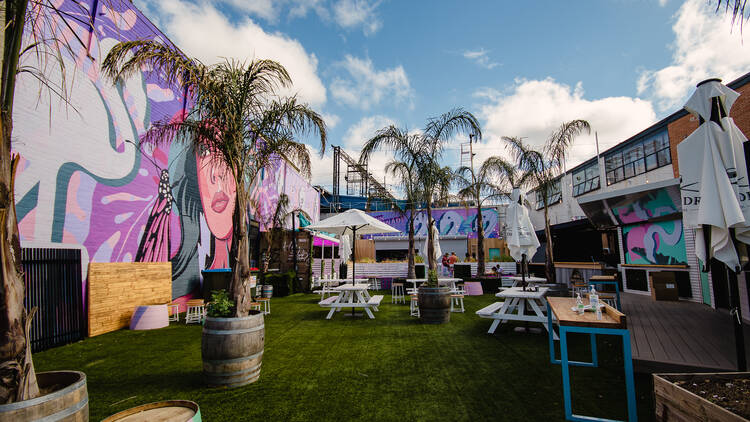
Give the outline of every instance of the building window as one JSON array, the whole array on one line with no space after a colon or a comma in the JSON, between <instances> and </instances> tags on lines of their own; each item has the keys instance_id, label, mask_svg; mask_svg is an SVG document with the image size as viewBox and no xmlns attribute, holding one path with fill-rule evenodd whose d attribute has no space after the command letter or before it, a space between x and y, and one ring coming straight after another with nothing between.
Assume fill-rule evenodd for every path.
<instances>
[{"instance_id":1,"label":"building window","mask_svg":"<svg viewBox=\"0 0 750 422\"><path fill-rule=\"evenodd\" d=\"M671 163L671 159L668 135L666 130L661 132L642 141L632 144L626 148L618 151L605 157L605 165L607 186L661 167L665 166Z\"/></svg>"},{"instance_id":2,"label":"building window","mask_svg":"<svg viewBox=\"0 0 750 422\"><path fill-rule=\"evenodd\" d=\"M560 185L561 186L560 180L558 177L548 188L548 196L547 194L548 201L547 206L552 205L560 202L562 198ZM536 209L538 210L544 208L544 201L542 193L540 189L535 190L536 204Z\"/></svg>"},{"instance_id":3,"label":"building window","mask_svg":"<svg viewBox=\"0 0 750 422\"><path fill-rule=\"evenodd\" d=\"M600 188L600 177L599 173L598 162L595 162L585 167L580 169L573 173L573 196L575 197Z\"/></svg>"}]
</instances>

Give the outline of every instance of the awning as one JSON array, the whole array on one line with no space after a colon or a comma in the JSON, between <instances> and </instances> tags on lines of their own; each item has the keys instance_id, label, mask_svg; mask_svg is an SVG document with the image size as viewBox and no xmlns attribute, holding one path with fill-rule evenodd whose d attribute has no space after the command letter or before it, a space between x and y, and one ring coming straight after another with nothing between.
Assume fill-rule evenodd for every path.
<instances>
[{"instance_id":1,"label":"awning","mask_svg":"<svg viewBox=\"0 0 750 422\"><path fill-rule=\"evenodd\" d=\"M602 229L637 223L674 219L680 217L682 213L679 178L667 180L611 191L585 196L577 201L588 218L595 227Z\"/></svg>"}]
</instances>

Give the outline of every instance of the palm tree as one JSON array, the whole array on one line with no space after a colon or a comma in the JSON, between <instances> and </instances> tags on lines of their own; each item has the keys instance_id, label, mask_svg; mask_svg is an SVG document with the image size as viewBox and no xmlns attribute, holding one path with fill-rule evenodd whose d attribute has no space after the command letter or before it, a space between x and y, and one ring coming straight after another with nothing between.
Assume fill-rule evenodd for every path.
<instances>
[{"instance_id":1,"label":"palm tree","mask_svg":"<svg viewBox=\"0 0 750 422\"><path fill-rule=\"evenodd\" d=\"M360 157L361 162L367 161L372 153L381 148L386 148L391 150L396 158L407 163L412 162L418 174L417 182L423 193L428 217L428 268L432 271L436 270L436 262L434 258L434 242L432 230L429 229L433 225L432 208L435 198L444 197L450 186L453 172L448 168L441 165L443 151L445 143L456 135L465 134L481 139L481 130L479 122L473 114L462 109L458 108L437 117L428 119L426 126L420 134L416 134L407 141L403 136L387 136L386 132L374 137L364 144Z\"/></svg>"},{"instance_id":2,"label":"palm tree","mask_svg":"<svg viewBox=\"0 0 750 422\"><path fill-rule=\"evenodd\" d=\"M13 124L13 109L17 76L23 72L38 81L43 89L39 92L57 97L69 106L63 55L69 55L71 50L67 41L55 35L54 27L60 12L52 0L8 0L0 4L1 49L0 73L0 285L0 363L0 403L9 403L38 397L39 393L28 337L35 309L28 314L24 306L25 286L21 271L21 248L15 207L14 182L19 156L10 154ZM61 83L52 83L46 76L52 69L62 75ZM33 55L35 62L20 60L25 55ZM81 5L81 16L87 16L89 12Z\"/></svg>"},{"instance_id":3,"label":"palm tree","mask_svg":"<svg viewBox=\"0 0 750 422\"><path fill-rule=\"evenodd\" d=\"M743 19L750 19L750 13L746 17L745 9L747 0L717 0L716 13L720 12L723 4L724 6L724 13L729 13L730 9L732 14L732 18L730 26L733 28L735 23L738 22L740 26L740 30L742 30L743 24Z\"/></svg>"},{"instance_id":4,"label":"palm tree","mask_svg":"<svg viewBox=\"0 0 750 422\"><path fill-rule=\"evenodd\" d=\"M309 177L311 168L310 157L305 144L295 140L295 136L313 133L319 135L323 155L327 137L325 124L321 116L306 105L299 103L295 97L282 99L275 97L277 89L290 86L292 82L285 68L273 60L254 60L247 64L231 60L208 66L195 59L186 58L174 48L152 41L130 41L119 43L111 49L102 66L105 73L113 82L129 77L144 68L162 74L167 82L182 85L192 97L195 105L179 120L156 122L142 137L142 142L167 143L174 139L184 139L196 148L204 149L214 158L224 163L234 177L236 189L236 200L233 218L233 234L230 261L233 271L230 294L235 300L237 316L247 315L251 296L244 286L250 275L248 234L247 229L249 197L248 186L252 186L258 174L274 160L284 157L297 165L302 172Z\"/></svg>"},{"instance_id":5,"label":"palm tree","mask_svg":"<svg viewBox=\"0 0 750 422\"><path fill-rule=\"evenodd\" d=\"M473 166L463 166L456 170L454 176L454 180L458 185L459 190L458 195L460 199L467 203L471 203L477 208L477 274L484 274L485 268L484 239L483 217L481 211L483 203L490 199L496 199L503 196L502 187L496 183L497 177L506 173L505 166L509 164L498 156L491 156L484 161L477 172L474 171Z\"/></svg>"},{"instance_id":6,"label":"palm tree","mask_svg":"<svg viewBox=\"0 0 750 422\"><path fill-rule=\"evenodd\" d=\"M502 137L508 143L520 170L525 174L521 177L530 184L542 199L544 214L546 245L546 253L545 274L548 282L555 283L555 277L553 247L548 211L550 203L550 196L557 181L563 169L566 154L576 136L583 132L590 133L590 126L587 121L578 119L564 123L548 137L541 151L535 149L523 142L522 138L510 137Z\"/></svg>"},{"instance_id":7,"label":"palm tree","mask_svg":"<svg viewBox=\"0 0 750 422\"><path fill-rule=\"evenodd\" d=\"M417 206L421 199L421 193L416 162L417 147L420 141L419 135L409 134L407 130L401 129L392 125L381 129L376 132L375 136L366 142L359 159L360 164L367 162L371 154L377 146L386 142L392 145L399 145L397 158L388 162L385 168L386 173L390 174L398 180L404 189L406 206L402 211L406 214L409 222L408 227L407 278L416 278L415 268L414 237L414 222Z\"/></svg>"}]
</instances>

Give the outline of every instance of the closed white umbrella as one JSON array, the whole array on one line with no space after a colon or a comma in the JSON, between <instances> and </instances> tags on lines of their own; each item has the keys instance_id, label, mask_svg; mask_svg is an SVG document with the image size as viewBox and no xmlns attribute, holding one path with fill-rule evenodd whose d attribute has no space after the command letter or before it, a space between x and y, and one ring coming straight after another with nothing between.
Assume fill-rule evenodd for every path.
<instances>
[{"instance_id":1,"label":"closed white umbrella","mask_svg":"<svg viewBox=\"0 0 750 422\"><path fill-rule=\"evenodd\" d=\"M435 222L433 221L431 228L433 236L433 241L434 253L433 258L436 263L436 265L440 265L442 254L443 254L440 246L439 239L439 231ZM429 237L425 236L423 251L421 253L424 259L426 264L429 262L428 255L428 245Z\"/></svg>"},{"instance_id":2,"label":"closed white umbrella","mask_svg":"<svg viewBox=\"0 0 750 422\"><path fill-rule=\"evenodd\" d=\"M721 84L719 79L711 79L700 83L685 106L689 112L699 118L700 126L677 146L680 167L683 222L685 226L695 228L695 254L707 265L710 259L714 258L726 265L730 288L730 299L734 324L738 367L741 372L746 370L742 322L736 273L740 271L740 261L737 252L735 240L746 244L750 243L750 191L743 145L746 139L729 115L731 107L738 97L738 93Z\"/></svg>"},{"instance_id":3,"label":"closed white umbrella","mask_svg":"<svg viewBox=\"0 0 750 422\"><path fill-rule=\"evenodd\" d=\"M356 238L357 234L397 233L399 230L392 227L359 210L352 209L333 216L314 224L307 226L308 229L325 231L342 235L351 233L352 237L352 253L356 253ZM356 276L356 257L353 257L353 268L352 285Z\"/></svg>"},{"instance_id":4,"label":"closed white umbrella","mask_svg":"<svg viewBox=\"0 0 750 422\"><path fill-rule=\"evenodd\" d=\"M523 204L523 196L518 188L514 188L511 194L511 202L506 211L506 241L512 258L516 261L521 261L521 266L522 280L525 288L525 275L526 260L535 254L540 244L537 237L529 216L527 208Z\"/></svg>"},{"instance_id":5,"label":"closed white umbrella","mask_svg":"<svg viewBox=\"0 0 750 422\"><path fill-rule=\"evenodd\" d=\"M341 239L339 247L340 247L339 255L343 262L347 261L352 252L351 246L351 242L349 236L350 235L341 235Z\"/></svg>"}]
</instances>

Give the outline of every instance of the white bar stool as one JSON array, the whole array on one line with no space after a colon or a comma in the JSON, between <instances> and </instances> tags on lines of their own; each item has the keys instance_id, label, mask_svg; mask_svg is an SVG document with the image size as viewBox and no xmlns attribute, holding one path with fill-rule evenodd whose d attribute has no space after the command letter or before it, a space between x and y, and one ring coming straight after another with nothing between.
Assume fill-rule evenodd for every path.
<instances>
[{"instance_id":1,"label":"white bar stool","mask_svg":"<svg viewBox=\"0 0 750 422\"><path fill-rule=\"evenodd\" d=\"M418 296L416 295L410 295L410 316L414 316L419 317L420 315L418 303Z\"/></svg>"},{"instance_id":2,"label":"white bar stool","mask_svg":"<svg viewBox=\"0 0 750 422\"><path fill-rule=\"evenodd\" d=\"M391 284L392 303L405 303L405 298L404 283L397 282Z\"/></svg>"}]
</instances>

